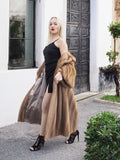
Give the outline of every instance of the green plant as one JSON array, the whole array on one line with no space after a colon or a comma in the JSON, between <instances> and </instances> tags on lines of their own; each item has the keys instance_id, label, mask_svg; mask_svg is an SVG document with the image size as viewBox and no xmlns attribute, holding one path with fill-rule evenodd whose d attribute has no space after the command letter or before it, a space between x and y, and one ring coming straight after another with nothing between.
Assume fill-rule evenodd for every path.
<instances>
[{"instance_id":1,"label":"green plant","mask_svg":"<svg viewBox=\"0 0 120 160\"><path fill-rule=\"evenodd\" d=\"M116 22L114 23L112 22L109 27L109 31L110 31L112 36L113 36L114 39L119 37L120 35L120 22Z\"/></svg>"},{"instance_id":2,"label":"green plant","mask_svg":"<svg viewBox=\"0 0 120 160\"><path fill-rule=\"evenodd\" d=\"M120 97L119 97L115 95L103 95L105 96L101 97L101 99L110 101L115 102L116 102L120 103Z\"/></svg>"},{"instance_id":3,"label":"green plant","mask_svg":"<svg viewBox=\"0 0 120 160\"><path fill-rule=\"evenodd\" d=\"M119 52L109 51L111 52L107 52L106 54L109 58L109 62L113 62L112 66L113 65L115 65L116 59L117 55L118 57Z\"/></svg>"},{"instance_id":4,"label":"green plant","mask_svg":"<svg viewBox=\"0 0 120 160\"><path fill-rule=\"evenodd\" d=\"M114 51L107 52L106 54L109 58L109 62L111 63L112 61L112 65L108 65L107 70L106 68L107 74L109 71L111 75L111 72L114 76L114 80L116 87L116 94L119 98L119 65L116 65L116 59L119 53L119 52L116 51L116 41L119 36L120 38L120 22L116 22L114 23L112 22L109 27L109 31L110 31L112 36L114 40Z\"/></svg>"},{"instance_id":5,"label":"green plant","mask_svg":"<svg viewBox=\"0 0 120 160\"><path fill-rule=\"evenodd\" d=\"M118 57L119 52L116 52L116 37L117 39L120 35L120 22L117 22L113 23L113 21L110 25L109 27L108 25L109 29L109 30L114 40L114 51L107 52L106 54L109 58L109 62L113 62L112 66L113 65L115 65L116 59L117 55Z\"/></svg>"},{"instance_id":6,"label":"green plant","mask_svg":"<svg viewBox=\"0 0 120 160\"><path fill-rule=\"evenodd\" d=\"M89 160L120 160L120 118L115 114L108 112L102 112L94 116L93 115L88 123L87 129L85 133L85 134L86 150L85 148L86 153L84 157L84 159Z\"/></svg>"}]
</instances>

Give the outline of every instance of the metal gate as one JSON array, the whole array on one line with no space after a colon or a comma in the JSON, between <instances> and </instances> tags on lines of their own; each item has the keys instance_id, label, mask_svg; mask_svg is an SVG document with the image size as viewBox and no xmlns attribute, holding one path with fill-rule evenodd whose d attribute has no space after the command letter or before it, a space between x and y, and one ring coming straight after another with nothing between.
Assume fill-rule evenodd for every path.
<instances>
[{"instance_id":1,"label":"metal gate","mask_svg":"<svg viewBox=\"0 0 120 160\"><path fill-rule=\"evenodd\" d=\"M74 89L75 93L81 93L79 92L89 91L89 52L90 30L90 0L67 0L67 35L66 35L68 47L70 52L76 57L76 63L75 65L77 73L76 78L75 87Z\"/></svg>"}]
</instances>

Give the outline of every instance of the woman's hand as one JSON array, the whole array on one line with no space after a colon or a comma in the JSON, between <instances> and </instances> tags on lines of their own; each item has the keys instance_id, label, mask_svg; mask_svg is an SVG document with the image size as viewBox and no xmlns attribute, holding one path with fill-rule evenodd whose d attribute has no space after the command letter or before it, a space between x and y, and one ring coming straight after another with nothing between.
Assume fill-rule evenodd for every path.
<instances>
[{"instance_id":1,"label":"woman's hand","mask_svg":"<svg viewBox=\"0 0 120 160\"><path fill-rule=\"evenodd\" d=\"M37 76L35 79L35 84L37 82L38 78Z\"/></svg>"},{"instance_id":2,"label":"woman's hand","mask_svg":"<svg viewBox=\"0 0 120 160\"><path fill-rule=\"evenodd\" d=\"M61 72L57 72L57 74L56 74L54 79L55 79L56 84L57 84L61 81L62 81L63 78Z\"/></svg>"}]
</instances>

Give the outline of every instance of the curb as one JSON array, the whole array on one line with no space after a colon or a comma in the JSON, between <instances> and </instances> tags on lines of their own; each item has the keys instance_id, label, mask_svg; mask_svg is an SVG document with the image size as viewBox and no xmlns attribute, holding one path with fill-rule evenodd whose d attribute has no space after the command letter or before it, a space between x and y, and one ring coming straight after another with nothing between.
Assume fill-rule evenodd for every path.
<instances>
[{"instance_id":1,"label":"curb","mask_svg":"<svg viewBox=\"0 0 120 160\"><path fill-rule=\"evenodd\" d=\"M84 100L88 98L90 98L97 95L101 94L102 93L97 93L95 94L86 96L82 98L74 98L76 99L76 103L77 102Z\"/></svg>"},{"instance_id":2,"label":"curb","mask_svg":"<svg viewBox=\"0 0 120 160\"><path fill-rule=\"evenodd\" d=\"M116 102L108 101L109 100L104 100L100 99L101 97L97 98L94 99L95 102L104 103L110 104L120 107L120 103Z\"/></svg>"}]
</instances>

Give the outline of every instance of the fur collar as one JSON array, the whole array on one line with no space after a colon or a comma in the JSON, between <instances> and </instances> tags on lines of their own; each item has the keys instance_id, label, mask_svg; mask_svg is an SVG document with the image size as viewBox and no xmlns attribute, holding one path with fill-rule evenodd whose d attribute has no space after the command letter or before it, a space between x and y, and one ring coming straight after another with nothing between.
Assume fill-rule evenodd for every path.
<instances>
[{"instance_id":1,"label":"fur collar","mask_svg":"<svg viewBox=\"0 0 120 160\"><path fill-rule=\"evenodd\" d=\"M57 68L60 68L64 65L68 63L74 62L75 64L76 60L76 58L69 52L67 52L63 54L58 61L57 66Z\"/></svg>"}]
</instances>

